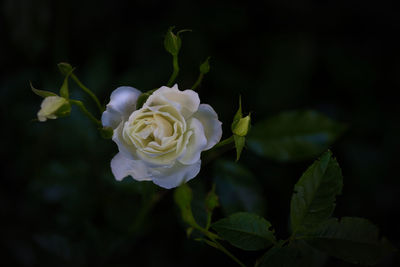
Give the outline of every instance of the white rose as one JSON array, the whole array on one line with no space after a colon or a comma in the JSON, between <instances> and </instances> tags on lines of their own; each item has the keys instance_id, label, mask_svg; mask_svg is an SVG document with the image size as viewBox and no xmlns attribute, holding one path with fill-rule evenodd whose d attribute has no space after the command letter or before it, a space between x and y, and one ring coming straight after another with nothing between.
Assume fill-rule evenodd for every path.
<instances>
[{"instance_id":1,"label":"white rose","mask_svg":"<svg viewBox=\"0 0 400 267\"><path fill-rule=\"evenodd\" d=\"M41 104L41 108L37 114L38 120L42 122L46 121L48 119L55 119L60 116L65 116L70 110L70 105L66 99L62 97L56 96L49 96L45 98L44 99Z\"/></svg>"},{"instance_id":2,"label":"white rose","mask_svg":"<svg viewBox=\"0 0 400 267\"><path fill-rule=\"evenodd\" d=\"M201 164L200 153L211 148L218 143L222 135L221 123L216 113L210 105L200 103L198 94L192 90L180 91L176 85L171 88L163 86L154 92L147 100L141 109L136 110L136 103L141 91L131 87L119 87L112 93L106 110L102 115L102 122L103 126L114 128L113 141L118 145L119 153L111 160L111 169L116 179L120 180L129 175L139 181L151 181L164 188L173 188L193 178L199 173Z\"/></svg>"}]
</instances>

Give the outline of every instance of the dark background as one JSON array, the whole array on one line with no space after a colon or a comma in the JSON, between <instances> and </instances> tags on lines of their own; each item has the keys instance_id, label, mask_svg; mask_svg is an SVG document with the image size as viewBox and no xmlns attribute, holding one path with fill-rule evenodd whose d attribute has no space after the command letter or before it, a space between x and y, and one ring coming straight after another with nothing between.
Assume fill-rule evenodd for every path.
<instances>
[{"instance_id":1,"label":"dark background","mask_svg":"<svg viewBox=\"0 0 400 267\"><path fill-rule=\"evenodd\" d=\"M66 61L77 67L74 73L106 103L112 90L121 85L131 85L143 91L165 85L171 72L171 58L163 49L163 37L169 26L193 29L192 33L184 33L180 60L182 72L177 81L181 89L190 87L198 75L198 65L210 55L211 71L206 77L199 91L202 101L213 106L224 123L225 137L229 135L229 126L237 106L238 95L242 94L244 110L252 113L253 124L283 110L302 109L315 109L338 121L348 124L349 129L331 148L343 170L344 191L337 201L336 216L360 216L372 220L396 246L400 247L400 231L398 226L400 182L398 173L399 125L399 100L395 96L399 88L399 12L389 1L267 1L262 4L243 0L239 3L216 1L98 1L2 0L0 4L0 76L1 162L0 211L1 215L0 246L2 266L218 266L234 266L233 262L223 254L185 236L185 229L172 198L172 192L156 188L150 183L138 183L129 178L120 183L113 180L109 163L118 148L111 142L100 138L94 126L74 108L71 117L43 123L32 122L40 106L41 99L30 91L29 80L39 89L58 91L63 79L56 66L59 62ZM251 178L253 189L263 202L241 208L257 212L270 220L280 238L287 238L289 205L294 184L311 161L283 164L259 157L245 149L240 165L233 165L234 153L224 154L224 160L204 166L200 175L190 183L197 198L210 189L212 181L240 173ZM163 197L147 214L141 215L151 193L157 190ZM76 86L71 86L72 96L85 101L94 113L96 108ZM258 254L231 250L250 266ZM400 258L393 256L386 259L381 266L398 266ZM215 215L216 220L236 208L223 207ZM325 266L352 266L337 260L330 259Z\"/></svg>"}]
</instances>

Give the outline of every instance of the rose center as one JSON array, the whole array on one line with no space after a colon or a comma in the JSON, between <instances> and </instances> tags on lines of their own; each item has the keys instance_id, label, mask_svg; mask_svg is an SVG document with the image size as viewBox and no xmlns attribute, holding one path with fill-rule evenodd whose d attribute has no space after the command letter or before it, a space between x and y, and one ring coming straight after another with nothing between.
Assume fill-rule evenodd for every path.
<instances>
[{"instance_id":1,"label":"rose center","mask_svg":"<svg viewBox=\"0 0 400 267\"><path fill-rule=\"evenodd\" d=\"M161 116L157 114L154 114L153 117L149 117L141 120L139 124L143 127L138 127L141 129L138 129L137 134L142 139L150 141L155 141L160 144L161 144L163 138L166 137L170 137L173 133L173 128L170 122Z\"/></svg>"}]
</instances>

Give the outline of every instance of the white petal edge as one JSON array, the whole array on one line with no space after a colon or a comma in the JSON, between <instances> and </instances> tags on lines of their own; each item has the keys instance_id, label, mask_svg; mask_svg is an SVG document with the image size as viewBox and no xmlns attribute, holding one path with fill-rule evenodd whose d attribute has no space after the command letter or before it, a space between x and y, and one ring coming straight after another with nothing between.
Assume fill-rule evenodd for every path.
<instances>
[{"instance_id":1,"label":"white petal edge","mask_svg":"<svg viewBox=\"0 0 400 267\"><path fill-rule=\"evenodd\" d=\"M132 146L131 146L125 142L122 136L122 132L125 122L121 122L113 132L113 135L112 140L116 143L118 147L119 153L123 154L123 156L127 158L132 160L136 160L136 159L133 155L137 154L135 152L136 148Z\"/></svg>"},{"instance_id":2,"label":"white petal edge","mask_svg":"<svg viewBox=\"0 0 400 267\"><path fill-rule=\"evenodd\" d=\"M140 181L147 181L151 180L148 169L145 164L141 161L137 160L133 160L126 157L121 153L117 153L111 161L111 169L114 176L116 180L120 181L127 176L132 176L135 180Z\"/></svg>"},{"instance_id":3,"label":"white petal edge","mask_svg":"<svg viewBox=\"0 0 400 267\"><path fill-rule=\"evenodd\" d=\"M202 124L204 128L205 135L207 139L207 146L203 149L206 150L210 149L219 142L222 136L222 123L218 120L218 116L217 114L211 106L207 104L201 104L199 107L198 111L193 115L193 117L198 119Z\"/></svg>"},{"instance_id":4,"label":"white petal edge","mask_svg":"<svg viewBox=\"0 0 400 267\"><path fill-rule=\"evenodd\" d=\"M141 93L140 91L135 88L127 86L121 86L113 91L110 97L110 101L107 105L106 110L102 115L101 119L103 126L110 127L114 129L118 126L121 121L127 120L132 112L136 110L136 104L137 100Z\"/></svg>"},{"instance_id":5,"label":"white petal edge","mask_svg":"<svg viewBox=\"0 0 400 267\"><path fill-rule=\"evenodd\" d=\"M187 182L197 176L200 171L201 164L201 160L200 160L191 165L183 165L178 162L172 167L167 170L165 169L160 171L160 175L158 178L157 176L153 179L153 183L164 188L169 189L176 187L182 184Z\"/></svg>"},{"instance_id":6,"label":"white petal edge","mask_svg":"<svg viewBox=\"0 0 400 267\"><path fill-rule=\"evenodd\" d=\"M198 95L195 91L188 89L181 92L176 84L171 88L164 86L162 86L151 95L146 102L145 105L150 106L155 105L159 105L166 102L176 107L186 120L197 111L200 104L200 100Z\"/></svg>"},{"instance_id":7,"label":"white petal edge","mask_svg":"<svg viewBox=\"0 0 400 267\"><path fill-rule=\"evenodd\" d=\"M193 132L190 137L184 153L185 153L183 157L179 159L179 162L185 165L191 165L200 160L200 155L207 145L207 140L204 133L204 129L202 124L199 120L195 118L191 118L188 122L188 126L189 130Z\"/></svg>"}]
</instances>

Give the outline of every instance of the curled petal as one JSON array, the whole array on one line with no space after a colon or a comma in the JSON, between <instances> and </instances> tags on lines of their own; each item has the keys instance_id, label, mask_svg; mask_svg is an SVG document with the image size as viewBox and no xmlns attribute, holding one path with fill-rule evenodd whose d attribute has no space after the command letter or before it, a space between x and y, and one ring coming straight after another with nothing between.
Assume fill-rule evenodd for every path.
<instances>
[{"instance_id":1,"label":"curled petal","mask_svg":"<svg viewBox=\"0 0 400 267\"><path fill-rule=\"evenodd\" d=\"M153 176L154 174L153 182L158 185L164 188L169 189L176 187L182 184L187 182L196 176L200 170L201 162L200 160L191 165L183 165L178 162L173 166L169 168L158 168L153 170Z\"/></svg>"},{"instance_id":2,"label":"curled petal","mask_svg":"<svg viewBox=\"0 0 400 267\"><path fill-rule=\"evenodd\" d=\"M152 180L148 173L148 169L145 164L141 161L137 160L133 160L124 156L122 153L117 153L114 157L111 162L111 166L112 172L116 180L121 181L125 177L131 175L135 180L142 181L147 181Z\"/></svg>"},{"instance_id":3,"label":"curled petal","mask_svg":"<svg viewBox=\"0 0 400 267\"><path fill-rule=\"evenodd\" d=\"M222 123L218 120L218 116L217 114L211 106L207 104L201 104L199 107L198 111L193 115L193 117L198 119L202 124L204 128L205 135L207 139L207 144L204 150L207 150L211 148L220 141L220 140L222 136L222 126L221 128Z\"/></svg>"},{"instance_id":4,"label":"curled petal","mask_svg":"<svg viewBox=\"0 0 400 267\"><path fill-rule=\"evenodd\" d=\"M151 95L146 102L145 105L150 106L156 106L166 104L173 105L183 116L186 119L193 115L197 110L200 104L200 100L198 94L192 90L188 90L182 91L179 90L177 85L175 85L171 88L164 86L160 88Z\"/></svg>"},{"instance_id":5,"label":"curled petal","mask_svg":"<svg viewBox=\"0 0 400 267\"><path fill-rule=\"evenodd\" d=\"M200 155L201 153L205 148L207 144L207 140L204 133L204 129L203 126L199 120L195 118L193 118L188 122L189 126L189 131L191 131L192 132L190 137L186 146L186 149L183 157L179 159L179 162L185 165L190 165L200 160Z\"/></svg>"},{"instance_id":6,"label":"curled petal","mask_svg":"<svg viewBox=\"0 0 400 267\"><path fill-rule=\"evenodd\" d=\"M113 91L110 97L110 101L107 105L106 111L102 115L101 119L103 126L111 127L114 129L119 125L121 121L127 120L133 111L136 110L136 103L138 98L141 93L140 91L132 87L127 86L119 87Z\"/></svg>"}]
</instances>

